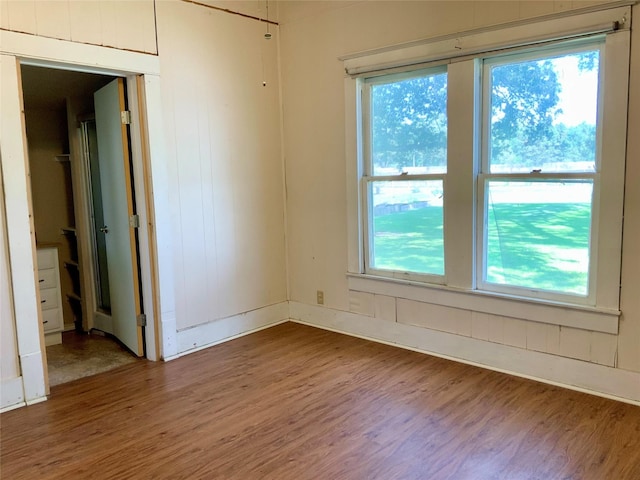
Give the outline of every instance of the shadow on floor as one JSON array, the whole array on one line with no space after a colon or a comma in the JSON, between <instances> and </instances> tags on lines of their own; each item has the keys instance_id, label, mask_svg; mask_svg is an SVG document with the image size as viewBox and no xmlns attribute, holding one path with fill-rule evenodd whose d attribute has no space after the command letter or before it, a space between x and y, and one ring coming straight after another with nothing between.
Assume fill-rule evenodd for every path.
<instances>
[{"instance_id":1,"label":"shadow on floor","mask_svg":"<svg viewBox=\"0 0 640 480\"><path fill-rule=\"evenodd\" d=\"M135 362L137 358L112 338L98 334L85 334L74 332L64 332L62 344L54 345L46 347L49 378L49 383L51 387L96 374L111 370L120 366Z\"/></svg>"}]
</instances>

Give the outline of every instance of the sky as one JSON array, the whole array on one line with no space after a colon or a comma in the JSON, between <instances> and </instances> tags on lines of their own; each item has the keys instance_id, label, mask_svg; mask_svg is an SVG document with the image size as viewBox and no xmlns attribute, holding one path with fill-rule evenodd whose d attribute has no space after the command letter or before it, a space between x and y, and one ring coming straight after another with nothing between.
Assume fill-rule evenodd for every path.
<instances>
[{"instance_id":1,"label":"sky","mask_svg":"<svg viewBox=\"0 0 640 480\"><path fill-rule=\"evenodd\" d=\"M553 60L562 88L560 95L559 106L564 112L558 116L556 123L563 123L569 126L574 126L583 122L590 124L596 124L597 104L598 76L597 69L581 72L578 68L578 62L576 57L570 56Z\"/></svg>"}]
</instances>

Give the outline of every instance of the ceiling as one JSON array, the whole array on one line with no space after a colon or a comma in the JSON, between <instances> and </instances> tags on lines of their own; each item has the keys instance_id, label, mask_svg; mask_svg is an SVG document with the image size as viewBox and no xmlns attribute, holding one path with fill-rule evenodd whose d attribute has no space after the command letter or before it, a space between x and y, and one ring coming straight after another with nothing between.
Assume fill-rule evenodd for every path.
<instances>
[{"instance_id":1,"label":"ceiling","mask_svg":"<svg viewBox=\"0 0 640 480\"><path fill-rule=\"evenodd\" d=\"M111 81L114 77L102 75L41 67L22 65L21 69L24 103L26 109L56 109L65 107L65 97L78 96L92 96L94 92Z\"/></svg>"}]
</instances>

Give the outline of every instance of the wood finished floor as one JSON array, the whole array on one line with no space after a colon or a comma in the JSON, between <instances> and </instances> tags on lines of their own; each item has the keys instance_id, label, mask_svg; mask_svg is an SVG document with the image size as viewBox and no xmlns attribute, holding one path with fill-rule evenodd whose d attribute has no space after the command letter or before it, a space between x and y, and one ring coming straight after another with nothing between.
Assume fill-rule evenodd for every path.
<instances>
[{"instance_id":1,"label":"wood finished floor","mask_svg":"<svg viewBox=\"0 0 640 480\"><path fill-rule=\"evenodd\" d=\"M50 401L1 414L1 479L299 479L523 479L640 480L640 407L633 406L292 323L287 323L166 363L140 362L53 388Z\"/></svg>"}]
</instances>

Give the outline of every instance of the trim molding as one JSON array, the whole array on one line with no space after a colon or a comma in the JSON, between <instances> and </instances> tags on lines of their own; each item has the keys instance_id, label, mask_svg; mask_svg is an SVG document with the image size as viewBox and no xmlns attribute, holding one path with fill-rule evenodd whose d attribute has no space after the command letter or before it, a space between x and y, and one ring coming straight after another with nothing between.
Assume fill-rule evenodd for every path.
<instances>
[{"instance_id":1,"label":"trim molding","mask_svg":"<svg viewBox=\"0 0 640 480\"><path fill-rule=\"evenodd\" d=\"M631 8L638 0L630 0L571 10L463 31L339 56L337 60L344 61L346 75L354 76L438 61L447 61L479 54L545 43L559 39L578 38L582 36L630 28Z\"/></svg>"},{"instance_id":2,"label":"trim molding","mask_svg":"<svg viewBox=\"0 0 640 480\"><path fill-rule=\"evenodd\" d=\"M160 74L160 63L158 55L90 44L52 38L0 29L0 51L4 54L20 57L21 63L25 64L70 70L119 76L123 73L148 74Z\"/></svg>"},{"instance_id":3,"label":"trim molding","mask_svg":"<svg viewBox=\"0 0 640 480\"><path fill-rule=\"evenodd\" d=\"M264 307L189 328L177 332L177 354L173 356L168 356L164 359L169 360L221 343L285 322L289 320L289 305L287 301Z\"/></svg>"},{"instance_id":4,"label":"trim molding","mask_svg":"<svg viewBox=\"0 0 640 480\"><path fill-rule=\"evenodd\" d=\"M382 320L358 314L294 302L290 302L290 313L291 321L398 347L533 380L640 406L640 372L634 372L549 354L532 351L448 333Z\"/></svg>"}]
</instances>

